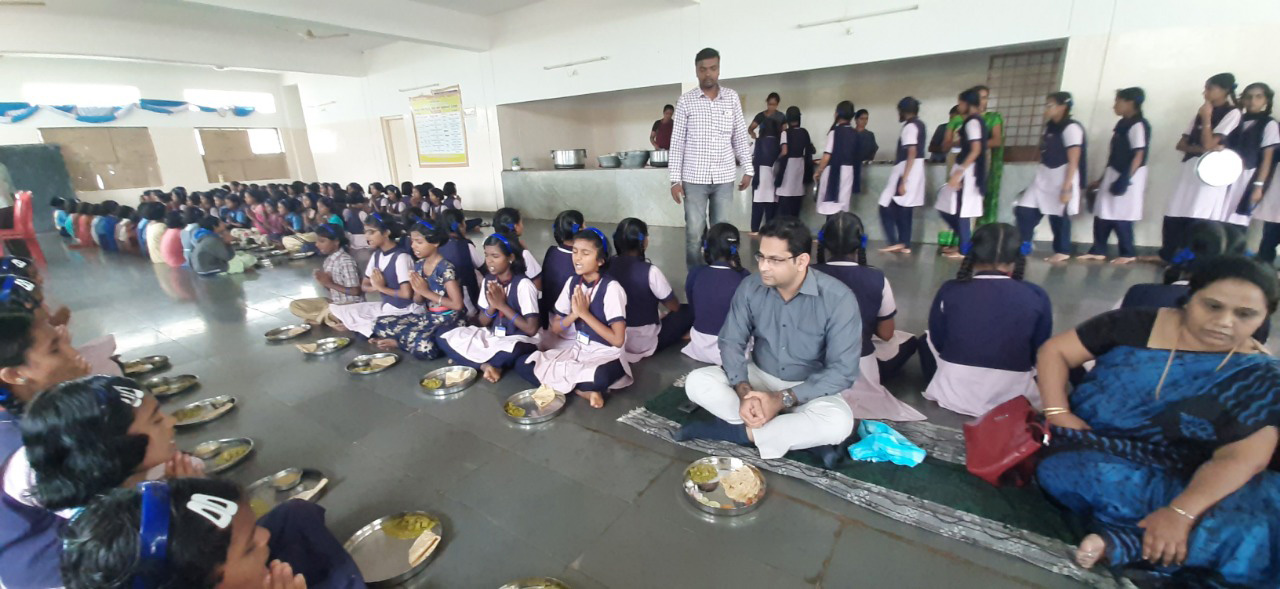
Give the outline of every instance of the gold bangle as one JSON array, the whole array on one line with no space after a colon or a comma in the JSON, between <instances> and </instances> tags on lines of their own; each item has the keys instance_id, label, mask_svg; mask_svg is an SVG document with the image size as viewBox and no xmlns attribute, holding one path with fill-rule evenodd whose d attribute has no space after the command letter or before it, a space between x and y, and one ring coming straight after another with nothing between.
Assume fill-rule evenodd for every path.
<instances>
[{"instance_id":1,"label":"gold bangle","mask_svg":"<svg viewBox=\"0 0 1280 589\"><path fill-rule=\"evenodd\" d=\"M1043 414L1047 417L1055 416L1058 415L1069 414L1072 412L1068 409L1062 408L1052 408L1044 410Z\"/></svg>"},{"instance_id":2,"label":"gold bangle","mask_svg":"<svg viewBox=\"0 0 1280 589\"><path fill-rule=\"evenodd\" d=\"M1197 520L1197 516L1193 515L1186 511L1172 504L1169 504L1168 507L1175 512L1180 515L1187 518L1193 522Z\"/></svg>"},{"instance_id":3,"label":"gold bangle","mask_svg":"<svg viewBox=\"0 0 1280 589\"><path fill-rule=\"evenodd\" d=\"M1064 407L1050 406L1052 407L1045 407L1042 412L1059 411L1070 411L1068 408Z\"/></svg>"}]
</instances>

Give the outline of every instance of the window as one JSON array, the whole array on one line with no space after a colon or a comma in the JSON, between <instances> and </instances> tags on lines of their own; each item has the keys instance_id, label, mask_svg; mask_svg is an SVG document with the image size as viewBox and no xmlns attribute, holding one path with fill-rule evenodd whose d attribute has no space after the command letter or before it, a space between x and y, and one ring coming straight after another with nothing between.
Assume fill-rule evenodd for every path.
<instances>
[{"instance_id":1,"label":"window","mask_svg":"<svg viewBox=\"0 0 1280 589\"><path fill-rule=\"evenodd\" d=\"M256 112L267 114L276 113L276 105L274 96L270 93L262 92L230 91L219 90L187 89L183 93L183 100L194 105L216 108L235 106L255 107Z\"/></svg>"},{"instance_id":2,"label":"window","mask_svg":"<svg viewBox=\"0 0 1280 589\"><path fill-rule=\"evenodd\" d=\"M117 127L71 127L67 128L41 128L42 143L59 145L74 188L78 191L93 191L153 187L163 185L154 147L149 130L145 128Z\"/></svg>"},{"instance_id":3,"label":"window","mask_svg":"<svg viewBox=\"0 0 1280 589\"><path fill-rule=\"evenodd\" d=\"M1046 95L1058 90L1060 84L1062 52L1060 48L994 55L990 58L987 83L990 89L988 110L1000 112L1004 119L1005 161L1037 161L1039 157L1039 144L1043 129L1043 112Z\"/></svg>"},{"instance_id":4,"label":"window","mask_svg":"<svg viewBox=\"0 0 1280 589\"><path fill-rule=\"evenodd\" d=\"M288 167L279 131L274 128L234 129L201 128L195 130L198 149L203 157L208 181L219 183L236 181L272 180L283 179L289 176Z\"/></svg>"},{"instance_id":5,"label":"window","mask_svg":"<svg viewBox=\"0 0 1280 589\"><path fill-rule=\"evenodd\" d=\"M90 106L122 106L138 102L141 97L138 87L123 85L56 83L24 83L22 87L23 100L32 104Z\"/></svg>"}]
</instances>

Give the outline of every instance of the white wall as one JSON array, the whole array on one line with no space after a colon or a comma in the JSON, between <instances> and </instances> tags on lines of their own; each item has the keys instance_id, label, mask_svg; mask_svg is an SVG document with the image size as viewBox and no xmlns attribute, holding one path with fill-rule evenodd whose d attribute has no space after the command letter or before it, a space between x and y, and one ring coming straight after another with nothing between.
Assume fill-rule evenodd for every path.
<instances>
[{"instance_id":1,"label":"white wall","mask_svg":"<svg viewBox=\"0 0 1280 589\"><path fill-rule=\"evenodd\" d=\"M195 137L195 127L276 127L286 136L290 127L284 115L285 107L278 74L231 71L220 72L201 67L64 59L6 57L0 60L0 96L6 101L22 101L22 84L33 82L100 84L124 84L138 87L143 98L182 100L183 89L205 89L268 92L276 96L277 112L273 114L255 113L247 117L223 117L213 113L182 112L168 115L136 109L118 121L100 124L81 123L44 108L20 123L0 125L0 145L41 143L39 129L43 127L113 126L149 128L160 169L162 185L132 189L80 192L77 197L90 203L110 199L129 204L136 203L141 192L148 188L167 188L179 185L195 190L210 187ZM300 176L295 152L285 142L291 172Z\"/></svg>"},{"instance_id":2,"label":"white wall","mask_svg":"<svg viewBox=\"0 0 1280 589\"><path fill-rule=\"evenodd\" d=\"M466 209L491 211L501 207L500 172L502 165L487 54L401 43L372 50L366 54L367 76L363 78L309 75L286 76L286 83L296 83L299 88L318 175L325 180L366 183L389 180L390 172L381 127L381 117L402 115L409 137L414 137L408 99L422 91L402 92L398 90L438 83L443 86L460 85L465 110L470 113L464 117L470 161L466 167L414 168L412 181L416 183L431 181L438 186L447 181L456 182Z\"/></svg>"}]
</instances>

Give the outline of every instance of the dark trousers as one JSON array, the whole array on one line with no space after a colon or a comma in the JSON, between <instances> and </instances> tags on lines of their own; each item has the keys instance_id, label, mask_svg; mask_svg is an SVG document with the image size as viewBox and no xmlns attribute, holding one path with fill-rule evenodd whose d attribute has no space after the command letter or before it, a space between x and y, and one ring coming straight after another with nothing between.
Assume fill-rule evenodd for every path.
<instances>
[{"instance_id":1,"label":"dark trousers","mask_svg":"<svg viewBox=\"0 0 1280 589\"><path fill-rule=\"evenodd\" d=\"M476 231L478 227L482 224L482 218L472 218L465 221L466 232L471 232Z\"/></svg>"},{"instance_id":2,"label":"dark trousers","mask_svg":"<svg viewBox=\"0 0 1280 589\"><path fill-rule=\"evenodd\" d=\"M901 369L923 343L917 338L911 338L902 343L899 348L898 353L893 357L887 360L877 360L881 380L900 371Z\"/></svg>"},{"instance_id":3,"label":"dark trousers","mask_svg":"<svg viewBox=\"0 0 1280 589\"><path fill-rule=\"evenodd\" d=\"M291 500L278 505L259 519L257 524L270 532L269 548L270 558L289 563L295 573L303 575L311 587L322 587L336 589L352 589L366 585L356 564L337 539L326 528L324 507L302 500Z\"/></svg>"},{"instance_id":4,"label":"dark trousers","mask_svg":"<svg viewBox=\"0 0 1280 589\"><path fill-rule=\"evenodd\" d=\"M777 215L779 216L799 218L804 197L800 196L791 197L785 196L778 196Z\"/></svg>"},{"instance_id":5,"label":"dark trousers","mask_svg":"<svg viewBox=\"0 0 1280 589\"><path fill-rule=\"evenodd\" d=\"M956 233L959 240L959 246L962 252L967 251L971 236L972 221L968 218L963 218L957 215L940 212L939 214L946 224Z\"/></svg>"},{"instance_id":6,"label":"dark trousers","mask_svg":"<svg viewBox=\"0 0 1280 589\"><path fill-rule=\"evenodd\" d=\"M499 351L487 361L482 363L475 362L470 360L452 348L445 339L441 338L437 342L438 348L456 364L471 367L479 370L484 363L499 369L507 369L512 367L520 357L529 355L537 350L537 345L525 342L518 342L510 352Z\"/></svg>"},{"instance_id":7,"label":"dark trousers","mask_svg":"<svg viewBox=\"0 0 1280 589\"><path fill-rule=\"evenodd\" d=\"M681 342L686 334L688 334L693 324L694 319L692 308L687 304L682 304L679 310L668 314L662 318L658 339L657 347L655 353L660 352L674 344Z\"/></svg>"},{"instance_id":8,"label":"dark trousers","mask_svg":"<svg viewBox=\"0 0 1280 589\"><path fill-rule=\"evenodd\" d=\"M619 359L596 367L592 381L576 383L576 389L589 392L606 392L612 383L625 376L625 372ZM514 371L529 382L539 387L541 383L534 373L534 364L529 361L529 354L517 359Z\"/></svg>"},{"instance_id":9,"label":"dark trousers","mask_svg":"<svg viewBox=\"0 0 1280 589\"><path fill-rule=\"evenodd\" d=\"M1262 236L1257 255L1259 260L1266 262L1268 264L1273 264L1276 258L1276 250L1280 243L1280 223L1263 222Z\"/></svg>"},{"instance_id":10,"label":"dark trousers","mask_svg":"<svg viewBox=\"0 0 1280 589\"><path fill-rule=\"evenodd\" d=\"M918 355L922 371L926 379L931 381L937 370L937 362L927 342L927 334L922 334L916 338Z\"/></svg>"},{"instance_id":11,"label":"dark trousers","mask_svg":"<svg viewBox=\"0 0 1280 589\"><path fill-rule=\"evenodd\" d=\"M1162 245L1159 251L1159 256L1168 263L1184 245L1186 234L1191 225L1198 220L1194 218L1165 216L1163 220L1162 231Z\"/></svg>"},{"instance_id":12,"label":"dark trousers","mask_svg":"<svg viewBox=\"0 0 1280 589\"><path fill-rule=\"evenodd\" d=\"M880 207L880 216L888 245L898 245L909 246L912 235L913 207L903 207L891 201L889 205Z\"/></svg>"},{"instance_id":13,"label":"dark trousers","mask_svg":"<svg viewBox=\"0 0 1280 589\"><path fill-rule=\"evenodd\" d=\"M776 216L778 207L778 203L762 203L752 202L751 232L757 232L763 224Z\"/></svg>"},{"instance_id":14,"label":"dark trousers","mask_svg":"<svg viewBox=\"0 0 1280 589\"><path fill-rule=\"evenodd\" d=\"M1108 242L1110 235L1114 230L1117 237L1118 243L1119 256L1125 258L1131 258L1136 256L1134 237L1134 221L1118 221L1095 218L1093 229L1093 245L1088 253L1092 255L1099 255L1106 256L1108 252Z\"/></svg>"},{"instance_id":15,"label":"dark trousers","mask_svg":"<svg viewBox=\"0 0 1280 589\"><path fill-rule=\"evenodd\" d=\"M1053 236L1053 249L1056 254L1072 255L1071 238L1071 218L1064 215L1049 215L1049 222ZM1035 228L1044 216L1038 208L1015 206L1015 216L1018 229L1023 243L1031 243Z\"/></svg>"}]
</instances>

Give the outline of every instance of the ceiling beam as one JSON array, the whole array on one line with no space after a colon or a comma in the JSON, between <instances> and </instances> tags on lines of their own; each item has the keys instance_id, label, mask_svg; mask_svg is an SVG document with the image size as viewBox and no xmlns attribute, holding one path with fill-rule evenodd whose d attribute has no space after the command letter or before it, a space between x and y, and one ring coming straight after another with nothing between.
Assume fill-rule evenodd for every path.
<instances>
[{"instance_id":1,"label":"ceiling beam","mask_svg":"<svg viewBox=\"0 0 1280 589\"><path fill-rule=\"evenodd\" d=\"M188 2L296 20L335 29L381 35L389 38L471 51L489 50L493 34L488 18L407 0L362 0L355 2L348 0L185 0Z\"/></svg>"}]
</instances>

